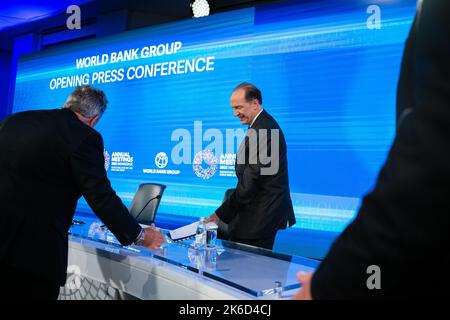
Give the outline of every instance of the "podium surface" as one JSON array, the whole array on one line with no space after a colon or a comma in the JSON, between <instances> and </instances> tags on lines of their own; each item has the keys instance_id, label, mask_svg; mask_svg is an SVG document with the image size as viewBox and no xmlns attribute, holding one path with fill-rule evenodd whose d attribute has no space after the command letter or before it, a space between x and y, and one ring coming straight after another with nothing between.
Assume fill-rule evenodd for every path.
<instances>
[{"instance_id":1,"label":"podium surface","mask_svg":"<svg viewBox=\"0 0 450 320\"><path fill-rule=\"evenodd\" d=\"M166 241L160 249L152 250L137 246L121 246L112 233L102 226L101 221L82 217L83 224L73 225L70 230L69 243L68 280L60 295L60 299L132 298L143 299L186 299L190 300L205 299L287 299L297 292L299 285L296 275L299 271L313 271L318 265L317 261L297 256L276 253L269 250L217 239L215 248L195 249L193 245L193 238L175 243L166 236ZM87 283L89 288L83 288Z\"/></svg>"}]
</instances>

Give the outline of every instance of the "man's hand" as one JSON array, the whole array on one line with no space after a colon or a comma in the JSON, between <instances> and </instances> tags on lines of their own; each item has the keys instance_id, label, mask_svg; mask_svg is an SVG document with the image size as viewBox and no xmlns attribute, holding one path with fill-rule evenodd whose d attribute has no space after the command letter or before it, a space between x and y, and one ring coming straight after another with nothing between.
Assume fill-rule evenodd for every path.
<instances>
[{"instance_id":1,"label":"man's hand","mask_svg":"<svg viewBox=\"0 0 450 320\"><path fill-rule=\"evenodd\" d=\"M144 241L143 245L151 249L159 249L161 245L164 241L164 236L158 229L153 227L149 227L144 229Z\"/></svg>"},{"instance_id":2,"label":"man's hand","mask_svg":"<svg viewBox=\"0 0 450 320\"><path fill-rule=\"evenodd\" d=\"M298 292L293 298L293 299L298 300L312 300L311 289L311 283L312 277L314 273L312 272L307 273L303 272L298 272L297 277L302 286Z\"/></svg>"},{"instance_id":3,"label":"man's hand","mask_svg":"<svg viewBox=\"0 0 450 320\"><path fill-rule=\"evenodd\" d=\"M212 222L216 223L217 224L218 224L220 219L219 218L214 212L212 215L205 220L205 223Z\"/></svg>"}]
</instances>

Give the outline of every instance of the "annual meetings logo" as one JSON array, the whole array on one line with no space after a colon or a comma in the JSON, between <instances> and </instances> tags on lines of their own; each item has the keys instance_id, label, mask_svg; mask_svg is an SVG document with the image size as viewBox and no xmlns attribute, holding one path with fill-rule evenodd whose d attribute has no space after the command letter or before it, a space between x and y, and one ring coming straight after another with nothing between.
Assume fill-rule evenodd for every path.
<instances>
[{"instance_id":1,"label":"annual meetings logo","mask_svg":"<svg viewBox=\"0 0 450 320\"><path fill-rule=\"evenodd\" d=\"M195 156L193 162L193 169L196 176L203 179L209 179L215 174L217 169L218 159L211 150L207 149L198 152ZM205 164L205 166L202 165Z\"/></svg>"},{"instance_id":2,"label":"annual meetings logo","mask_svg":"<svg viewBox=\"0 0 450 320\"><path fill-rule=\"evenodd\" d=\"M104 165L106 172L109 168L110 164L110 156L107 150L105 148L104 150L104 161L105 159Z\"/></svg>"}]
</instances>

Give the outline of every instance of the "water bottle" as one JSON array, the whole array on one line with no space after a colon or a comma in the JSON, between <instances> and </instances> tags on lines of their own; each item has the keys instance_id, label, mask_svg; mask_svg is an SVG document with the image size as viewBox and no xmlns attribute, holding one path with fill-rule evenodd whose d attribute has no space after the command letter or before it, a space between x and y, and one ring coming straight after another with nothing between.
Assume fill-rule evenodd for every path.
<instances>
[{"instance_id":1,"label":"water bottle","mask_svg":"<svg viewBox=\"0 0 450 320\"><path fill-rule=\"evenodd\" d=\"M203 217L201 217L196 231L195 240L195 245L194 245L196 249L200 249L206 246L206 229L205 218Z\"/></svg>"},{"instance_id":2,"label":"water bottle","mask_svg":"<svg viewBox=\"0 0 450 320\"><path fill-rule=\"evenodd\" d=\"M218 231L218 227L215 223L211 222L206 225L206 246L209 248L215 248L216 244L217 235Z\"/></svg>"}]
</instances>

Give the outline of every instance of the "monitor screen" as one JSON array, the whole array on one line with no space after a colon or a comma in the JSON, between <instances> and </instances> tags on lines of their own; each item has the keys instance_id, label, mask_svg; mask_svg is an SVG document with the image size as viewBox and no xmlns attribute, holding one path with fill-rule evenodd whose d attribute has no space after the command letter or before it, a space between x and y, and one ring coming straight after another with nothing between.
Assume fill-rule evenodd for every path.
<instances>
[{"instance_id":1,"label":"monitor screen","mask_svg":"<svg viewBox=\"0 0 450 320\"><path fill-rule=\"evenodd\" d=\"M59 108L77 85L88 84L104 90L109 101L107 110L96 128L102 134L104 141L105 167L113 187L128 207L140 183L153 182L167 185L156 218L156 223L169 228L175 228L211 214L220 206L226 190L236 186L234 163L237 151L246 129L233 114L230 102L231 91L241 82L251 82L261 90L264 109L275 118L283 130L287 144L290 190L297 222L293 227L278 234L274 250L317 258L323 257L333 240L352 220L357 212L362 196L372 188L392 142L395 131L395 98L404 43L415 14L415 1L355 1L329 0L325 1L288 1L214 14L207 17L159 25L46 49L20 58L17 73L13 113L25 110ZM81 199L76 211L90 214L90 207Z\"/></svg>"}]
</instances>

